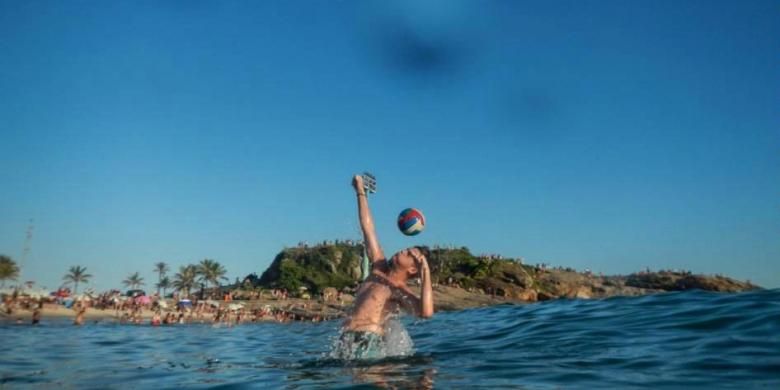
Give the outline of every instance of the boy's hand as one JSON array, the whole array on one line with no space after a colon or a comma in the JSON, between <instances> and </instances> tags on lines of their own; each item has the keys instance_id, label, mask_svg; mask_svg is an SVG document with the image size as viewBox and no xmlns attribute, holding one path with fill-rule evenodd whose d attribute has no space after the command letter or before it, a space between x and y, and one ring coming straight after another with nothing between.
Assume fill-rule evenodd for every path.
<instances>
[{"instance_id":1,"label":"boy's hand","mask_svg":"<svg viewBox=\"0 0 780 390\"><path fill-rule=\"evenodd\" d=\"M364 184L363 181L363 177L360 175L355 175L352 180L352 185L354 188L357 194L365 194Z\"/></svg>"},{"instance_id":2,"label":"boy's hand","mask_svg":"<svg viewBox=\"0 0 780 390\"><path fill-rule=\"evenodd\" d=\"M420 254L421 255L417 255L413 256L414 259L418 268L422 270L424 269L428 270L428 265L427 260L424 255Z\"/></svg>"}]
</instances>

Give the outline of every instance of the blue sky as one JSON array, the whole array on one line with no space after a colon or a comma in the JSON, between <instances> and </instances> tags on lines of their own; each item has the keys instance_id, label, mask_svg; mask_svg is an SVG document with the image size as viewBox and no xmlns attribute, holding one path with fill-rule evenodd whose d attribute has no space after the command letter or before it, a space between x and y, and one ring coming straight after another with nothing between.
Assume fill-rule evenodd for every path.
<instances>
[{"instance_id":1,"label":"blue sky","mask_svg":"<svg viewBox=\"0 0 780 390\"><path fill-rule=\"evenodd\" d=\"M0 251L20 262L30 218L35 222L30 253L24 261L22 277L54 289L71 264L86 266L97 289L117 287L128 274L139 271L152 287L154 262L164 261L175 267L212 257L227 267L229 279L264 270L283 246L339 238L359 238L354 198L348 186L351 174L371 169L379 179L379 193L372 199L379 235L387 253L416 244L451 244L485 252L612 274L651 268L682 268L705 274L719 273L780 288L780 51L777 1L645 1L477 2L456 0L427 2L191 2L0 2ZM398 212L407 206L422 209L428 220L427 230L415 238L402 237L393 224Z\"/></svg>"}]
</instances>

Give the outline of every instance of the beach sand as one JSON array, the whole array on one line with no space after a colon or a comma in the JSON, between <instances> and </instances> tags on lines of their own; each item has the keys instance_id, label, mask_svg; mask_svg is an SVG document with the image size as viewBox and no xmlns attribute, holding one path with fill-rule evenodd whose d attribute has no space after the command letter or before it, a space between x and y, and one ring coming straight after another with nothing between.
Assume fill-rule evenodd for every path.
<instances>
[{"instance_id":1,"label":"beach sand","mask_svg":"<svg viewBox=\"0 0 780 390\"><path fill-rule=\"evenodd\" d=\"M61 305L46 303L41 311L41 319L68 318L75 319L76 315L76 311ZM114 310L103 310L92 308L88 308L84 315L85 320L94 320L115 319L119 318ZM16 321L17 319L21 319L26 322L30 322L34 311L28 310L15 309L12 315L7 315L4 311L0 316L4 320ZM141 314L143 319L151 318L154 312L150 310L143 310Z\"/></svg>"},{"instance_id":2,"label":"beach sand","mask_svg":"<svg viewBox=\"0 0 780 390\"><path fill-rule=\"evenodd\" d=\"M246 301L220 302L223 307L231 303L243 303L246 310L256 310L267 306L274 310L280 310L306 317L320 316L330 318L340 317L344 315L347 303L351 303L351 299L342 305L336 304L325 304L316 301L292 298L282 300L270 299L259 299ZM41 311L41 321L48 319L76 319L76 310L58 304L46 303ZM118 321L126 311L116 311L112 309L99 309L91 307L86 310L84 317L84 321ZM20 320L26 324L32 321L33 310L15 309L11 315L7 315L4 311L0 312L0 321L13 322ZM140 312L140 316L144 322L150 321L156 311L144 309ZM204 319L198 319L198 322L212 322L208 314ZM168 309L161 312L165 314L174 310ZM174 307L171 302L168 307Z\"/></svg>"},{"instance_id":3,"label":"beach sand","mask_svg":"<svg viewBox=\"0 0 780 390\"><path fill-rule=\"evenodd\" d=\"M290 313L305 318L317 316L331 319L345 316L355 297L345 293L342 302L323 302L316 300L312 300L293 298L284 299L266 298L228 302L219 302L223 307L231 303L243 303L245 308L250 311L265 307ZM434 299L436 311L450 311L476 307L481 307L504 303L522 303L522 301L469 292L460 288L441 286L434 286ZM75 319L76 311L61 305L46 303L41 312L41 320L52 319ZM112 309L103 310L89 307L84 316L85 321L118 321L124 312L118 312ZM25 323L31 322L32 311L18 309L10 316L0 311L0 321L6 322L20 320ZM140 312L143 322L148 322L154 314L153 310L145 309ZM168 300L169 307L174 308L172 301ZM209 316L202 321L210 322ZM161 312L165 313L172 310L168 309Z\"/></svg>"}]
</instances>

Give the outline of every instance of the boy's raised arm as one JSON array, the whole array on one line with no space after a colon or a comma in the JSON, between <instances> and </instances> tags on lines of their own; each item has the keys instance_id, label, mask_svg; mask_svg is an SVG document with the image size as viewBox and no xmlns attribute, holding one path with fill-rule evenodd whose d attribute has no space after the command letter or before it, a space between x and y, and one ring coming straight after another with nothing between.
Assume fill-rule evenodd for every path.
<instances>
[{"instance_id":1,"label":"boy's raised arm","mask_svg":"<svg viewBox=\"0 0 780 390\"><path fill-rule=\"evenodd\" d=\"M352 184L355 190L357 196L359 217L361 228L363 234L367 255L372 263L376 263L380 261L384 261L385 257L377 238L374 224L364 187L362 176L357 175L353 177Z\"/></svg>"}]
</instances>

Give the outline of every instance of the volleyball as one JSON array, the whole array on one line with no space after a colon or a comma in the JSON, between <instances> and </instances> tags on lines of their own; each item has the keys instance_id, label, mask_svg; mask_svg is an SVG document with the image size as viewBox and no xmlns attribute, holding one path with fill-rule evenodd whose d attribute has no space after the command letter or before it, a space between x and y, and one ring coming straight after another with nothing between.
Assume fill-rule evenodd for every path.
<instances>
[{"instance_id":1,"label":"volleyball","mask_svg":"<svg viewBox=\"0 0 780 390\"><path fill-rule=\"evenodd\" d=\"M397 222L399 230L405 235L412 236L419 234L425 228L425 219L422 213L418 210L414 208L407 208L400 213Z\"/></svg>"}]
</instances>

